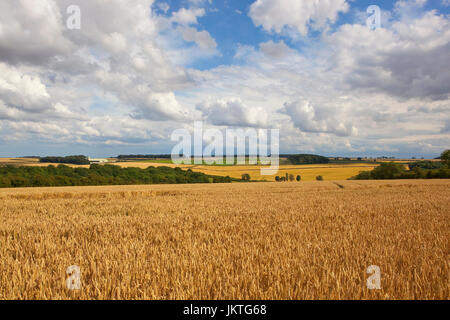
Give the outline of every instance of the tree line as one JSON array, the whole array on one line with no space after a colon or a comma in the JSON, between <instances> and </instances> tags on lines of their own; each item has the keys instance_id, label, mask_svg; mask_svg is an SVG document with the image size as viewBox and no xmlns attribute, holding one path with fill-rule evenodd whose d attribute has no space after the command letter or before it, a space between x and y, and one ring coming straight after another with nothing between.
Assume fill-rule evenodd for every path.
<instances>
[{"instance_id":1,"label":"tree line","mask_svg":"<svg viewBox=\"0 0 450 320\"><path fill-rule=\"evenodd\" d=\"M366 171L360 172L357 176L350 178L353 180L367 180L390 179L450 179L450 150L445 150L440 157L441 162L421 161L408 164L408 169L406 169L405 165L392 162L384 163L370 171Z\"/></svg>"},{"instance_id":2,"label":"tree line","mask_svg":"<svg viewBox=\"0 0 450 320\"><path fill-rule=\"evenodd\" d=\"M301 175L297 175L286 173L285 176L276 176L275 179L276 182L291 182L295 181L300 182L302 179ZM248 173L244 173L241 177L241 181L247 182L251 181L251 177ZM315 177L317 181L322 181L324 180L323 176L319 175Z\"/></svg>"},{"instance_id":3,"label":"tree line","mask_svg":"<svg viewBox=\"0 0 450 320\"><path fill-rule=\"evenodd\" d=\"M62 157L54 156L42 157L40 158L40 162L45 163L52 163L71 164L82 165L86 165L91 164L89 160L86 156L82 155L71 155L73 156L68 156Z\"/></svg>"},{"instance_id":4,"label":"tree line","mask_svg":"<svg viewBox=\"0 0 450 320\"><path fill-rule=\"evenodd\" d=\"M294 165L307 164L326 164L330 162L329 158L323 156L310 154L293 154L289 155L280 155L280 157L285 157L290 163Z\"/></svg>"},{"instance_id":5,"label":"tree line","mask_svg":"<svg viewBox=\"0 0 450 320\"><path fill-rule=\"evenodd\" d=\"M212 176L190 170L183 170L180 168L158 167L149 167L145 169L135 168L122 168L118 166L93 164L88 168L73 168L62 164L57 166L50 165L46 167L8 166L0 167L0 188L21 187L73 186L115 185L156 184L177 184L200 183L229 183L234 180L229 177Z\"/></svg>"},{"instance_id":6,"label":"tree line","mask_svg":"<svg viewBox=\"0 0 450 320\"><path fill-rule=\"evenodd\" d=\"M281 154L280 157L285 158L292 164L326 164L330 162L329 158L323 156L311 154ZM144 155L120 155L116 158L119 160L144 159L170 159L171 155L164 154L158 155ZM236 163L238 157L236 154L234 157ZM251 155L245 155L245 158L248 159Z\"/></svg>"},{"instance_id":7,"label":"tree line","mask_svg":"<svg viewBox=\"0 0 450 320\"><path fill-rule=\"evenodd\" d=\"M298 175L296 177L292 174L286 173L285 176L277 176L275 177L275 181L280 182L286 182L290 181L292 182L296 180L296 181L300 182L301 181L301 177L302 176Z\"/></svg>"},{"instance_id":8,"label":"tree line","mask_svg":"<svg viewBox=\"0 0 450 320\"><path fill-rule=\"evenodd\" d=\"M160 159L171 159L171 155L169 154L161 154L159 155L120 155L116 158L119 160L136 159L153 159L151 160Z\"/></svg>"},{"instance_id":9,"label":"tree line","mask_svg":"<svg viewBox=\"0 0 450 320\"><path fill-rule=\"evenodd\" d=\"M286 173L285 176L276 176L275 179L276 182L291 182L295 181L300 182L302 179L301 175L297 175ZM319 175L315 177L317 181L322 181L324 180L323 176Z\"/></svg>"},{"instance_id":10,"label":"tree line","mask_svg":"<svg viewBox=\"0 0 450 320\"><path fill-rule=\"evenodd\" d=\"M410 163L408 165L409 170L412 170L417 167L421 169L440 169L444 167L444 165L442 162L436 161L420 161L416 162Z\"/></svg>"}]
</instances>

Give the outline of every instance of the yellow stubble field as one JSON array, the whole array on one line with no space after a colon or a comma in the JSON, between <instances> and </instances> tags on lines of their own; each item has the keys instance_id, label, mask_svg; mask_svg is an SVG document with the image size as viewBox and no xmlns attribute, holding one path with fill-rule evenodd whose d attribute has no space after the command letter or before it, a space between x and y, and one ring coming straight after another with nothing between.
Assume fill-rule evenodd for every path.
<instances>
[{"instance_id":1,"label":"yellow stubble field","mask_svg":"<svg viewBox=\"0 0 450 320\"><path fill-rule=\"evenodd\" d=\"M14 189L0 189L0 299L449 299L449 234L450 180L422 181L336 181L289 183L239 183L233 184L83 187ZM366 286L367 268L372 265L380 266L381 290L369 290ZM79 266L81 271L81 289L67 290L67 268L73 265Z\"/></svg>"}]
</instances>

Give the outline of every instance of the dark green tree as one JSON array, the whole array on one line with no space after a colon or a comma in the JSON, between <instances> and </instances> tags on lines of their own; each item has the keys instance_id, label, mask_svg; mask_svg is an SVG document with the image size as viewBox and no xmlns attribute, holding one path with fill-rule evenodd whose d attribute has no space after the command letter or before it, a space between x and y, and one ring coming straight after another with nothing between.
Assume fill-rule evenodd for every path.
<instances>
[{"instance_id":1,"label":"dark green tree","mask_svg":"<svg viewBox=\"0 0 450 320\"><path fill-rule=\"evenodd\" d=\"M446 166L449 168L450 168L450 150L448 150L444 151L441 155L441 162Z\"/></svg>"},{"instance_id":2,"label":"dark green tree","mask_svg":"<svg viewBox=\"0 0 450 320\"><path fill-rule=\"evenodd\" d=\"M63 165L51 166L45 167L30 167L0 166L0 187L33 187L56 186L76 186L99 185L119 185L142 184L179 183L229 183L233 181L230 177L212 176L190 170L186 171L178 168L160 167L150 167L146 169L134 168L122 168L118 166L104 165L92 165L88 168L74 168Z\"/></svg>"},{"instance_id":3,"label":"dark green tree","mask_svg":"<svg viewBox=\"0 0 450 320\"><path fill-rule=\"evenodd\" d=\"M371 176L375 179L396 179L401 178L401 175L405 173L406 169L405 169L404 165L395 163L394 162L391 162L387 163L383 163L379 166L373 170L372 169Z\"/></svg>"}]
</instances>

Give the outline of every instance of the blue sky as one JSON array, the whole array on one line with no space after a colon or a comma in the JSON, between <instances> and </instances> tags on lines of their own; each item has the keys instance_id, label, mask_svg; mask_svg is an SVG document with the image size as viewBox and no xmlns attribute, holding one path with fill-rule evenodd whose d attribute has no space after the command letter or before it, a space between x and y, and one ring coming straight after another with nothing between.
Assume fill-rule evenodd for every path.
<instances>
[{"instance_id":1,"label":"blue sky","mask_svg":"<svg viewBox=\"0 0 450 320\"><path fill-rule=\"evenodd\" d=\"M0 156L84 154L97 157L129 153L170 153L175 143L170 138L173 131L179 129L192 130L195 121L203 121L206 127L219 129L244 128L280 129L280 152L285 153L314 153L327 155L360 156L435 157L450 146L450 68L450 4L448 0L359 1L343 0L184 0L174 1L152 0L61 0L23 1L19 7L11 0L0 3ZM381 27L373 31L366 26L367 9L371 4L381 7ZM78 5L81 14L79 30L67 27L68 5Z\"/></svg>"},{"instance_id":2,"label":"blue sky","mask_svg":"<svg viewBox=\"0 0 450 320\"><path fill-rule=\"evenodd\" d=\"M199 30L207 30L216 41L218 45L219 54L207 59L199 60L187 66L202 70L212 68L221 65L235 64L239 62L234 59L238 45L258 46L258 44L269 41L283 41L293 48L300 51L312 41L320 41L320 33L316 32L312 32L306 37L294 40L288 36L267 32L260 27L255 26L250 16L248 15L250 7L254 2L254 0L215 0L210 3L206 0L203 6L207 12L205 16L198 18ZM350 2L351 6L349 11L344 13L340 13L338 21L331 26L334 30L345 24L360 23L357 14L365 11L371 5L378 5L383 11L392 12L395 5L395 1L387 1L359 0ZM158 0L153 4L153 9L157 12L168 17L182 8L189 7L189 1L185 0L174 0L170 1ZM437 10L442 13L450 14L450 6L445 6L441 0L430 0L418 11L422 12L428 10ZM167 4L171 7L165 12L158 8L161 3Z\"/></svg>"}]
</instances>

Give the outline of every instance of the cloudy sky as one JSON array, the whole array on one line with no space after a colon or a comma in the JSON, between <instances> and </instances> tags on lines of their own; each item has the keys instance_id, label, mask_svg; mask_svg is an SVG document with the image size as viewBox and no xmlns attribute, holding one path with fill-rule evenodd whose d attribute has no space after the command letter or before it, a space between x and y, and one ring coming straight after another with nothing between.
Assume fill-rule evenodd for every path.
<instances>
[{"instance_id":1,"label":"cloudy sky","mask_svg":"<svg viewBox=\"0 0 450 320\"><path fill-rule=\"evenodd\" d=\"M207 127L280 128L280 152L313 153L327 155L398 156L434 157L450 146L450 0L355 1L349 0L1 0L0 5L0 156L85 154L91 156L109 156L134 153L169 153L176 143L169 140L174 129L193 127L194 121L202 120ZM67 28L67 7L77 5L81 10L81 29ZM381 27L374 30L366 25L369 5L378 5L381 9Z\"/></svg>"}]
</instances>

